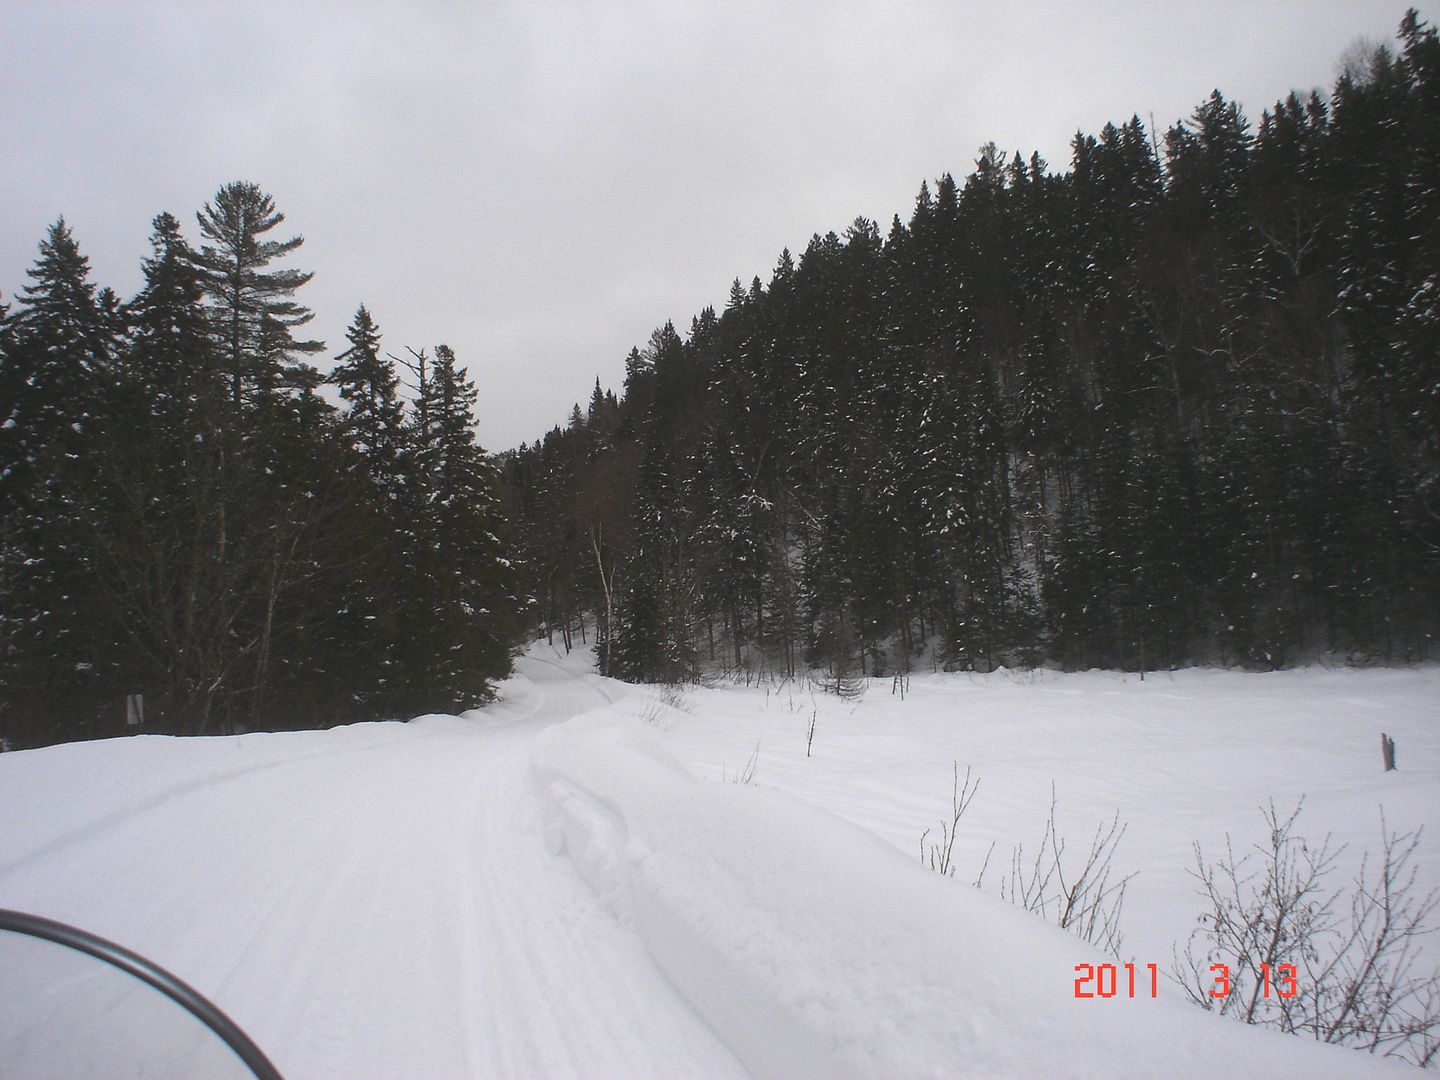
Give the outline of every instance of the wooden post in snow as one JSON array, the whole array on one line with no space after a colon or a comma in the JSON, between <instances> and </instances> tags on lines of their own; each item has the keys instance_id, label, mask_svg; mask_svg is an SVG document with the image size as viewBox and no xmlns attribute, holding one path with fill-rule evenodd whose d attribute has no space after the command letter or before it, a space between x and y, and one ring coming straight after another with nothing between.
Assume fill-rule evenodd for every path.
<instances>
[{"instance_id":1,"label":"wooden post in snow","mask_svg":"<svg viewBox=\"0 0 1440 1080\"><path fill-rule=\"evenodd\" d=\"M1393 771L1396 769L1395 758L1395 741L1387 735L1382 732L1381 737L1382 755L1385 771Z\"/></svg>"}]
</instances>

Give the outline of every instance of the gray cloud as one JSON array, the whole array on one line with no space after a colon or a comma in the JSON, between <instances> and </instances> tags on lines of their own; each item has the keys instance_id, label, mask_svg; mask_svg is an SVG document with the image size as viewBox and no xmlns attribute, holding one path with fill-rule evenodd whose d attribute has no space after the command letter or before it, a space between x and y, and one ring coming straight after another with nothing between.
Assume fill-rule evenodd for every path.
<instances>
[{"instance_id":1,"label":"gray cloud","mask_svg":"<svg viewBox=\"0 0 1440 1080\"><path fill-rule=\"evenodd\" d=\"M625 353L668 317L683 329L704 304L723 305L731 278L767 277L782 247L801 250L812 233L843 229L855 215L907 217L921 179L970 170L977 146L988 140L1065 165L1071 135L1137 114L1168 126L1218 86L1253 116L1291 88L1329 87L1340 52L1360 34L1389 41L1406 5L1383 11L1371 0L1221 0L1215 3L893 2L679 4L671 0L617 2L126 4L23 0L0 15L0 79L7 121L0 128L0 292L10 299L21 286L46 225L64 212L102 282L129 296L138 286L150 217L166 208L187 222L223 181L251 178L273 194L291 229L307 237L295 264L317 272L301 298L316 310L315 332L338 353L351 313L364 300L381 324L389 350L449 342L481 386L480 440L495 449L536 437L586 396L595 376L618 389Z\"/></svg>"}]
</instances>

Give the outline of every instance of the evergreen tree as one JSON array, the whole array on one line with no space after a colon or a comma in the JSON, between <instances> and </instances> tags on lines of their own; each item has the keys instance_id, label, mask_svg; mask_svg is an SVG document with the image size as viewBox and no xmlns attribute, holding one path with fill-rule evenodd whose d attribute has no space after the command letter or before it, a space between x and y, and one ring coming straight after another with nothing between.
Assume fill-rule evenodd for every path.
<instances>
[{"instance_id":1,"label":"evergreen tree","mask_svg":"<svg viewBox=\"0 0 1440 1080\"><path fill-rule=\"evenodd\" d=\"M236 401L249 390L271 391L286 385L302 387L313 384L313 371L292 361L294 353L314 353L324 348L321 342L295 339L291 331L310 322L314 313L291 298L314 275L290 269L267 270L271 263L296 251L304 242L300 235L282 241L264 237L284 220L284 214L277 211L272 198L252 182L236 181L223 185L197 216L204 243L197 257L205 275L213 333L226 363Z\"/></svg>"},{"instance_id":2,"label":"evergreen tree","mask_svg":"<svg viewBox=\"0 0 1440 1080\"><path fill-rule=\"evenodd\" d=\"M341 418L342 431L364 461L368 479L380 491L392 497L398 493L401 448L403 439L403 405L398 395L399 380L392 363L380 353L381 333L368 310L361 303L346 334L349 346L339 357L327 381L336 386L345 406Z\"/></svg>"},{"instance_id":3,"label":"evergreen tree","mask_svg":"<svg viewBox=\"0 0 1440 1080\"><path fill-rule=\"evenodd\" d=\"M493 683L510 671L509 646L520 607L516 575L501 531L493 470L474 435L474 406L479 394L448 346L437 346L433 364L417 364L419 398L411 421L407 506L408 534L399 616L401 637L400 666L407 685L407 698L430 709L454 711L479 705L493 693Z\"/></svg>"},{"instance_id":4,"label":"evergreen tree","mask_svg":"<svg viewBox=\"0 0 1440 1080\"><path fill-rule=\"evenodd\" d=\"M6 320L5 420L0 430L0 480L11 486L12 498L21 498L26 484L39 483L41 458L65 452L60 442L69 442L83 431L98 383L110 366L113 333L97 301L87 258L82 254L63 217L51 226L39 249L39 258L27 273L33 282L22 290L17 309Z\"/></svg>"},{"instance_id":5,"label":"evergreen tree","mask_svg":"<svg viewBox=\"0 0 1440 1080\"><path fill-rule=\"evenodd\" d=\"M317 373L289 358L312 347L290 335L309 315L288 298L309 275L263 268L299 243L262 240L280 218L254 185L228 185L200 218L211 244L197 256L170 214L156 216L143 288L129 304L91 283L87 263L62 220L50 229L16 310L0 313L0 738L24 746L123 732L126 695L142 694L151 730L194 733L322 724L477 704L506 670L518 605L496 504L491 466L472 436L474 389L447 348L420 369L420 399L407 426L393 371L379 354L379 331L362 306L334 376L345 409L338 413L315 393ZM613 395L601 400L611 416L620 412Z\"/></svg>"},{"instance_id":6,"label":"evergreen tree","mask_svg":"<svg viewBox=\"0 0 1440 1080\"><path fill-rule=\"evenodd\" d=\"M1435 33L1410 12L1400 27L1401 54L1380 50L1347 70L1330 97L1288 95L1252 128L1240 106L1217 91L1159 142L1137 117L1076 137L1068 173L987 144L962 182L947 174L922 185L909 222L894 218L884 242L868 220L813 238L798 262L784 254L768 288L735 280L722 315L702 310L680 350L671 330L630 355L617 444L641 456L632 550L625 564L624 663L633 677L652 677L677 643L708 640L716 664L752 657L777 623L805 641L810 663L885 671L940 637L938 657L953 667L1041 661L1140 668L1208 660L1274 667L1322 648L1389 658L1423 655L1435 630L1437 529L1436 258L1437 49Z\"/></svg>"},{"instance_id":7,"label":"evergreen tree","mask_svg":"<svg viewBox=\"0 0 1440 1080\"><path fill-rule=\"evenodd\" d=\"M633 544L624 568L624 588L617 614L611 667L617 676L636 682L678 682L693 673L695 656L689 630L680 547L672 516L677 494L671 451L661 439L658 424L647 429L638 473Z\"/></svg>"},{"instance_id":8,"label":"evergreen tree","mask_svg":"<svg viewBox=\"0 0 1440 1080\"><path fill-rule=\"evenodd\" d=\"M149 724L183 730L192 722L203 725L225 688L232 627L223 621L227 598L238 589L217 550L224 461L216 432L233 426L222 372L202 306L203 282L174 216L162 212L152 222L151 257L143 262L144 286L124 311L131 329L128 345L117 356L117 374L99 411L90 459L97 500L93 513L97 526L88 541L97 570L93 599L97 617L109 626L123 653L120 693L144 693Z\"/></svg>"},{"instance_id":9,"label":"evergreen tree","mask_svg":"<svg viewBox=\"0 0 1440 1080\"><path fill-rule=\"evenodd\" d=\"M93 565L83 539L94 524L90 514L94 491L87 477L85 452L102 388L110 378L116 344L110 314L98 304L87 261L62 218L49 229L14 312L5 319L0 387L7 394L0 411L0 579L5 585L4 609L0 614L0 709L6 736L19 745L52 740L59 731L93 732L102 703L104 668L112 662L103 629L87 616L85 590L93 581Z\"/></svg>"},{"instance_id":10,"label":"evergreen tree","mask_svg":"<svg viewBox=\"0 0 1440 1080\"><path fill-rule=\"evenodd\" d=\"M342 583L335 598L327 632L335 667L351 685L350 696L363 715L384 716L406 711L399 657L399 608L402 602L394 571L405 556L406 431L398 377L390 360L380 353L380 330L363 303L357 310L347 333L348 345L327 380L338 388L342 402L337 431L352 482L351 519Z\"/></svg>"}]
</instances>

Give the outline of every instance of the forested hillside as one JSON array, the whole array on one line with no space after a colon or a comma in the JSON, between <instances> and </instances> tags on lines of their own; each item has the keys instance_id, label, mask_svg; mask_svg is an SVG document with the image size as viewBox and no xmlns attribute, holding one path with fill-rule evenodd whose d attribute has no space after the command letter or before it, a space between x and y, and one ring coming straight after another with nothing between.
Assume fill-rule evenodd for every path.
<instances>
[{"instance_id":1,"label":"forested hillside","mask_svg":"<svg viewBox=\"0 0 1440 1080\"><path fill-rule=\"evenodd\" d=\"M300 335L312 313L295 298L311 275L289 265L303 241L271 238L284 217L255 183L227 183L197 215L197 244L170 213L156 216L141 292L127 301L98 284L63 218L47 230L26 286L0 311L0 745L25 746L126 731L127 708L150 729L209 733L459 710L485 700L527 622L566 637L593 615L605 672L636 680L675 680L712 668L784 673L815 664L841 678L926 665L1156 668L1207 662L1269 669L1316 657L1363 663L1433 659L1440 622L1440 40L1412 10L1395 43L1351 58L1329 97L1289 95L1252 121L1219 91L1163 134L1136 117L1075 138L1067 170L986 145L969 175L922 184L910 217L828 233L692 318L684 336L668 321L630 354L620 396L596 383L588 404L536 443L489 459L473 434L475 387L451 348L385 350L377 323L361 305L327 375L307 360L327 350Z\"/></svg>"},{"instance_id":2,"label":"forested hillside","mask_svg":"<svg viewBox=\"0 0 1440 1080\"><path fill-rule=\"evenodd\" d=\"M281 266L303 241L268 236L283 219L270 197L250 182L225 184L198 216L201 245L193 248L170 213L156 216L142 291L127 303L91 282L88 262L63 219L49 229L24 289L0 325L0 749L121 733L143 711L144 729L195 733L316 725L469 707L487 699L491 681L507 673L520 603L499 531L493 471L472 430L476 390L450 348L406 353L410 389L405 393L371 316L362 304L328 379L303 360L323 347L295 336L312 314L293 298L311 275Z\"/></svg>"},{"instance_id":3,"label":"forested hillside","mask_svg":"<svg viewBox=\"0 0 1440 1080\"><path fill-rule=\"evenodd\" d=\"M1412 10L1393 49L1377 48L1347 66L1329 97L1289 95L1253 122L1218 90L1185 121L1159 133L1136 117L1075 138L1068 171L987 145L969 176L922 184L909 221L856 221L841 234L816 235L798 259L784 251L768 282L735 283L722 311L700 311L684 337L668 322L630 356L621 398L596 387L587 410L505 459L503 496L528 554L524 572L552 633L567 634L586 610L599 613L602 666L631 680L681 679L705 665L783 672L814 663L840 674L894 672L932 655L950 669L1038 663L1142 669L1206 661L1267 669L1314 657L1397 663L1434 655L1440 612L1440 42Z\"/></svg>"}]
</instances>

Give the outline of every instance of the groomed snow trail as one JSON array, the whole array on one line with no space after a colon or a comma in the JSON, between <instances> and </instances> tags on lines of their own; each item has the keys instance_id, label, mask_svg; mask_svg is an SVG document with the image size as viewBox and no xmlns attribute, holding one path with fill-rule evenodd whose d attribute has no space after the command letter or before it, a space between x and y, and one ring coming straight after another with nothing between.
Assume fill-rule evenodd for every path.
<instances>
[{"instance_id":1,"label":"groomed snow trail","mask_svg":"<svg viewBox=\"0 0 1440 1080\"><path fill-rule=\"evenodd\" d=\"M910 697L827 704L796 688L696 690L679 702L591 675L588 652L563 657L536 644L493 706L472 713L309 732L186 740L143 736L0 756L0 904L74 923L146 953L212 998L254 1036L288 1078L655 1078L903 1080L1207 1080L1215 1075L1333 1080L1414 1075L1408 1065L1236 1023L1190 1006L1174 986L1144 993L1146 965L1166 958L1154 943L1135 957L1141 992L1109 992L1077 995L1077 970L1101 972L1112 959L1040 918L917 864L912 831L934 822L932 793L962 758L984 763L1002 805L990 834L1007 842L1026 813L1047 803L1033 773L1106 800L1127 793L1157 830L1132 856L1144 879L1185 863L1156 837L1195 824L1176 800L1200 800L1223 833L1240 835L1262 789L1235 782L1218 801L1213 777L1241 777L1256 756L1314 799L1325 828L1341 828L1350 809L1383 800L1404 829L1433 819L1440 747L1431 732L1438 670L1391 673L1297 673L1274 679L1185 672L1129 692L1110 675L918 679ZM1377 723L1400 736L1406 772L1358 774ZM1139 747L1160 771L1159 788L1119 775ZM762 759L756 783L727 783L747 754ZM0 1005L15 999L0 950ZM805 725L823 713L814 759ZM0 1007L0 1075L6 1075L4 1010ZM985 844L985 830L967 827L965 842Z\"/></svg>"},{"instance_id":2,"label":"groomed snow trail","mask_svg":"<svg viewBox=\"0 0 1440 1080\"><path fill-rule=\"evenodd\" d=\"M463 718L425 717L406 724L364 724L330 731L198 740L141 738L124 747L96 742L8 756L0 782L0 905L72 922L149 955L216 1000L266 1049L286 1078L744 1077L738 1061L674 994L639 942L563 861L546 852L527 749L542 730L609 701L614 687L567 664L533 656L522 659L501 703ZM90 779L85 791L56 792L51 781L57 775Z\"/></svg>"}]
</instances>

